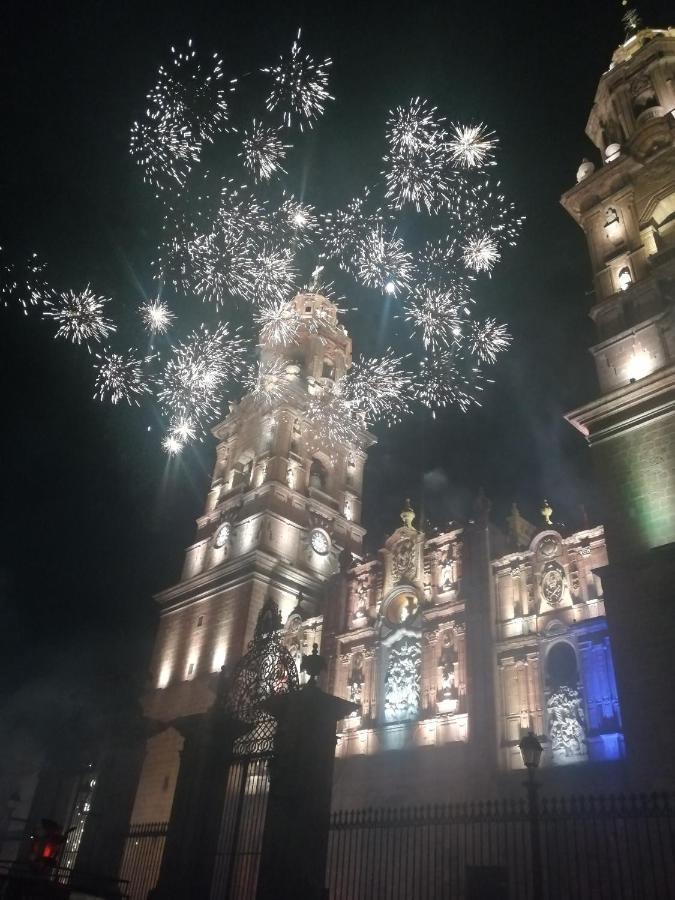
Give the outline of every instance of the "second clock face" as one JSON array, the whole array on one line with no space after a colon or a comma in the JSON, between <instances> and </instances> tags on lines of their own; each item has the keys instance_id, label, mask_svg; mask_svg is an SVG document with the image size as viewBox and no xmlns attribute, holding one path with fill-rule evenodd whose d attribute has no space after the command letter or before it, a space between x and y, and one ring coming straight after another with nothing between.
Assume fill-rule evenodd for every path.
<instances>
[{"instance_id":1,"label":"second clock face","mask_svg":"<svg viewBox=\"0 0 675 900\"><path fill-rule=\"evenodd\" d=\"M328 534L322 529L316 528L312 530L310 538L311 546L316 553L320 555L325 555L329 552L331 543Z\"/></svg>"},{"instance_id":2,"label":"second clock face","mask_svg":"<svg viewBox=\"0 0 675 900\"><path fill-rule=\"evenodd\" d=\"M230 524L227 522L221 524L216 532L214 540L214 546L220 549L228 542L230 534Z\"/></svg>"}]
</instances>

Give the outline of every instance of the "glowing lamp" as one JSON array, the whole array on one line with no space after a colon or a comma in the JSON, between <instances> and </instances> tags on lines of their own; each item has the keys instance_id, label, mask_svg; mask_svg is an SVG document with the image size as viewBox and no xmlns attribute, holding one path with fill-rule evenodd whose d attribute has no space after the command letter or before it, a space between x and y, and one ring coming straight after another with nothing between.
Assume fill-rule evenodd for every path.
<instances>
[{"instance_id":1,"label":"glowing lamp","mask_svg":"<svg viewBox=\"0 0 675 900\"><path fill-rule=\"evenodd\" d=\"M652 361L649 354L644 349L634 353L627 365L627 373L630 383L634 382L649 375L653 369Z\"/></svg>"},{"instance_id":2,"label":"glowing lamp","mask_svg":"<svg viewBox=\"0 0 675 900\"><path fill-rule=\"evenodd\" d=\"M532 731L529 731L520 741L518 746L520 750L524 765L529 770L538 769L543 749L542 745Z\"/></svg>"}]
</instances>

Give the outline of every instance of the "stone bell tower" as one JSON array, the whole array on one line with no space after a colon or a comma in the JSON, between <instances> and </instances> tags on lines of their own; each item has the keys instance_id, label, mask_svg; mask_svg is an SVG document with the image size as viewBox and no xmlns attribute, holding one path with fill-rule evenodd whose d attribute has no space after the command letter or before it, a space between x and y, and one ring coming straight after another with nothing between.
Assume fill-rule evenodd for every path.
<instances>
[{"instance_id":1,"label":"stone bell tower","mask_svg":"<svg viewBox=\"0 0 675 900\"><path fill-rule=\"evenodd\" d=\"M577 184L563 195L562 204L586 234L593 275L594 299L590 314L597 328L597 342L590 348L598 371L599 397L566 415L568 420L587 438L604 495L609 567L602 573L625 718L628 757L638 778L672 785L675 774L675 718L673 654L675 635L672 594L675 572L675 28L644 28L633 10L625 16L626 35L600 80L585 131L599 152L598 165L584 159L577 173Z\"/></svg>"},{"instance_id":2,"label":"stone bell tower","mask_svg":"<svg viewBox=\"0 0 675 900\"><path fill-rule=\"evenodd\" d=\"M337 306L318 293L300 293L288 304L284 334L260 340L262 390L245 396L212 431L218 441L211 485L193 544L187 549L181 581L155 597L162 611L151 667L153 681L143 700L146 717L158 723L159 733L149 741L131 823L167 821L171 807L182 739L170 723L177 718L204 711L212 704L217 673L242 657L252 636L258 614L268 596L277 603L284 623L292 612L315 624L311 639L321 643L322 584L337 571L340 553L360 554L365 529L360 525L362 480L367 448L374 440L367 432L355 430L349 442L331 443L330 434L310 412L312 399L326 394L351 365L351 338L338 320ZM311 653L311 642L299 652Z\"/></svg>"}]
</instances>

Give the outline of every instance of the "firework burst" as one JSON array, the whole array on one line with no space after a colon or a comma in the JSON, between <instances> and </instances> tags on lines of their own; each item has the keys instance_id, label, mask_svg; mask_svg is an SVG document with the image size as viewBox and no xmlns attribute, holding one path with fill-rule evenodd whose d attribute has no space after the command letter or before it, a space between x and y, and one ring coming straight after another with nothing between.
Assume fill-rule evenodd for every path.
<instances>
[{"instance_id":1,"label":"firework burst","mask_svg":"<svg viewBox=\"0 0 675 900\"><path fill-rule=\"evenodd\" d=\"M282 162L291 146L284 143L280 135L280 129L266 127L254 118L251 127L244 132L242 142L242 150L239 154L244 166L256 181L268 180L274 176L285 172Z\"/></svg>"},{"instance_id":2,"label":"firework burst","mask_svg":"<svg viewBox=\"0 0 675 900\"><path fill-rule=\"evenodd\" d=\"M498 142L493 133L482 124L475 126L456 125L452 126L450 138L447 145L452 161L466 168L475 168L483 166L491 162L494 150Z\"/></svg>"},{"instance_id":3,"label":"firework burst","mask_svg":"<svg viewBox=\"0 0 675 900\"><path fill-rule=\"evenodd\" d=\"M420 402L431 410L435 418L437 410L453 405L465 412L473 405L481 406L481 395L488 380L483 375L479 366L463 356L451 351L443 351L423 358L414 386L415 394Z\"/></svg>"},{"instance_id":4,"label":"firework burst","mask_svg":"<svg viewBox=\"0 0 675 900\"><path fill-rule=\"evenodd\" d=\"M190 336L186 342L181 342L171 348L171 356L159 378L157 396L164 411L170 415L172 421L189 421L195 426L206 420L211 420L219 414L222 395L226 382L237 378L241 372L245 350L244 342L237 335L231 335L227 326L221 323L212 332L204 325Z\"/></svg>"},{"instance_id":5,"label":"firework burst","mask_svg":"<svg viewBox=\"0 0 675 900\"><path fill-rule=\"evenodd\" d=\"M293 290L297 275L294 265L294 253L289 247L280 247L264 243L255 253L249 261L246 270L246 279L245 298L255 304L268 304L287 299Z\"/></svg>"},{"instance_id":6,"label":"firework burst","mask_svg":"<svg viewBox=\"0 0 675 900\"><path fill-rule=\"evenodd\" d=\"M222 62L217 54L213 55L206 65L202 65L190 39L184 52L171 47L172 59L167 66L160 66L156 84L147 96L148 103L147 116L153 120L162 120L172 123L174 127L183 128L200 141L212 141L215 135L224 128L228 118L227 90L224 86Z\"/></svg>"},{"instance_id":7,"label":"firework burst","mask_svg":"<svg viewBox=\"0 0 675 900\"><path fill-rule=\"evenodd\" d=\"M167 117L156 119L147 118L140 122L134 122L131 129L130 146L131 155L143 170L143 177L146 182L160 188L165 185L167 178L171 178L180 184L184 183L190 171L192 164L199 159L201 151L201 143L195 140L186 126L177 124Z\"/></svg>"},{"instance_id":8,"label":"firework burst","mask_svg":"<svg viewBox=\"0 0 675 900\"><path fill-rule=\"evenodd\" d=\"M334 99L328 92L328 69L332 64L332 60L328 58L319 63L315 62L310 55L304 53L300 44L301 30L299 31L288 56L282 56L278 64L271 68L262 68L262 72L271 76L273 81L272 87L266 102L268 112L281 111L284 125L290 128L296 121L301 131L305 123L312 127L316 119L323 114L325 102Z\"/></svg>"},{"instance_id":9,"label":"firework burst","mask_svg":"<svg viewBox=\"0 0 675 900\"><path fill-rule=\"evenodd\" d=\"M305 414L309 428L304 437L307 446L313 450L321 450L333 457L344 447L359 443L365 427L365 416L353 406L349 399L342 394L340 385L327 380L321 387L314 385L314 392L310 395Z\"/></svg>"},{"instance_id":10,"label":"firework burst","mask_svg":"<svg viewBox=\"0 0 675 900\"><path fill-rule=\"evenodd\" d=\"M21 307L24 314L28 314L29 307L37 305L43 301L47 295L49 290L48 284L44 276L46 264L42 262L36 253L32 253L23 263L17 266L10 262L1 262L0 267L0 296L5 307L15 303ZM4 250L0 246L0 254L4 254Z\"/></svg>"},{"instance_id":11,"label":"firework burst","mask_svg":"<svg viewBox=\"0 0 675 900\"><path fill-rule=\"evenodd\" d=\"M140 405L139 398L144 394L150 393L150 388L144 376L143 366L149 362L152 357L139 358L135 355L136 351L131 349L126 353L117 353L107 348L100 354L96 354L96 361L93 366L96 371L95 394L101 400L109 400L114 404L124 400L130 405Z\"/></svg>"},{"instance_id":12,"label":"firework burst","mask_svg":"<svg viewBox=\"0 0 675 900\"><path fill-rule=\"evenodd\" d=\"M488 318L481 322L472 323L468 339L469 351L480 361L487 364L494 364L497 358L497 354L506 350L512 342L512 338L506 326L498 323L492 318Z\"/></svg>"},{"instance_id":13,"label":"firework burst","mask_svg":"<svg viewBox=\"0 0 675 900\"><path fill-rule=\"evenodd\" d=\"M287 360L279 357L272 357L259 360L249 371L243 381L244 390L254 403L264 406L270 406L288 399L291 390L290 383L286 369L288 364Z\"/></svg>"},{"instance_id":14,"label":"firework burst","mask_svg":"<svg viewBox=\"0 0 675 900\"><path fill-rule=\"evenodd\" d=\"M497 240L490 234L482 234L469 239L462 250L462 257L464 264L467 268L479 273L482 272L490 272L501 257Z\"/></svg>"},{"instance_id":15,"label":"firework burst","mask_svg":"<svg viewBox=\"0 0 675 900\"><path fill-rule=\"evenodd\" d=\"M111 333L116 331L116 327L111 320L105 317L104 310L109 300L94 294L88 285L83 291L77 292L69 290L44 301L45 305L43 316L56 322L59 326L55 334L56 338L63 338L79 345L91 341L99 342Z\"/></svg>"},{"instance_id":16,"label":"firework burst","mask_svg":"<svg viewBox=\"0 0 675 900\"><path fill-rule=\"evenodd\" d=\"M399 420L410 411L412 376L404 367L403 362L390 350L382 358L361 358L354 363L338 384L338 390L352 410L358 411L363 417L366 424L371 425L379 421L384 421L391 424Z\"/></svg>"},{"instance_id":17,"label":"firework burst","mask_svg":"<svg viewBox=\"0 0 675 900\"><path fill-rule=\"evenodd\" d=\"M467 299L464 295L464 291L451 288L439 290L422 286L417 286L406 303L404 310L404 317L414 332L420 336L425 349L433 352L457 342L462 332L462 326L469 312Z\"/></svg>"},{"instance_id":18,"label":"firework burst","mask_svg":"<svg viewBox=\"0 0 675 900\"><path fill-rule=\"evenodd\" d=\"M383 228L379 226L369 234L359 247L357 262L357 270L360 281L368 287L376 288L387 294L394 296L410 288L413 276L414 267L412 254L405 249L402 239L387 236Z\"/></svg>"},{"instance_id":19,"label":"firework burst","mask_svg":"<svg viewBox=\"0 0 675 900\"><path fill-rule=\"evenodd\" d=\"M192 286L195 293L203 300L214 304L218 307L223 306L228 299L247 296L250 289L250 268L252 264L252 245L238 229L223 227L210 234L198 237L190 246L190 257L193 276Z\"/></svg>"},{"instance_id":20,"label":"firework burst","mask_svg":"<svg viewBox=\"0 0 675 900\"><path fill-rule=\"evenodd\" d=\"M169 329L176 317L170 310L166 303L158 299L156 300L147 302L140 307L140 312L143 323L146 329L152 334L165 334Z\"/></svg>"}]
</instances>

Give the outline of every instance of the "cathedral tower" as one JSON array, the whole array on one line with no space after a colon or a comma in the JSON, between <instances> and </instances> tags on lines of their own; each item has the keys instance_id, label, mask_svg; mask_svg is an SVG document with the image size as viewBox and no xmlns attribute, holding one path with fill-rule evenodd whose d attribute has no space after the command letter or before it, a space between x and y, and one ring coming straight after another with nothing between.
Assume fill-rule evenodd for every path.
<instances>
[{"instance_id":1,"label":"cathedral tower","mask_svg":"<svg viewBox=\"0 0 675 900\"><path fill-rule=\"evenodd\" d=\"M643 28L632 10L626 16L627 33L599 84L585 131L601 155L598 167L584 159L577 173L577 184L562 197L562 204L585 232L593 271L594 301L590 314L597 328L597 342L591 347L601 388L599 397L567 415L568 420L588 439L605 500L605 519L610 567L603 572L625 719L629 757L639 769L667 779L662 762L667 753L657 734L672 745L675 728L672 651L675 634L672 611L664 605L672 598L675 538L675 28ZM649 759L648 743L659 747L659 762Z\"/></svg>"},{"instance_id":2,"label":"cathedral tower","mask_svg":"<svg viewBox=\"0 0 675 900\"><path fill-rule=\"evenodd\" d=\"M205 710L212 704L215 680L223 665L231 666L245 651L266 596L277 602L284 622L296 610L305 624L315 622L311 640L321 641L321 585L335 572L341 551L359 555L365 530L360 525L362 480L367 448L374 440L365 432L352 431L349 441L331 442L331 431L316 413L322 399L351 364L351 339L338 320L338 307L319 293L301 293L288 305L281 331L262 340L258 389L231 406L228 417L212 430L218 442L214 471L203 514L198 518L196 540L187 550L180 582L156 596L162 613L151 667L153 682L143 701L147 717L165 725L177 718ZM182 738L169 726L149 741L131 822L167 821L171 807Z\"/></svg>"}]
</instances>

